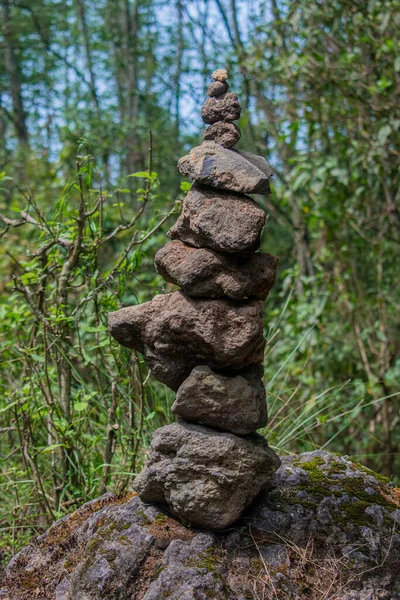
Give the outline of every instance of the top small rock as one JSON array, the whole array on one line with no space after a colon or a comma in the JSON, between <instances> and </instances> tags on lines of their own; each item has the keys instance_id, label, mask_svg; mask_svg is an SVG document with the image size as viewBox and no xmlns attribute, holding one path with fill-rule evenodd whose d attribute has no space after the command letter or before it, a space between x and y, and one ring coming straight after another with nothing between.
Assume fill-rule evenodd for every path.
<instances>
[{"instance_id":1,"label":"top small rock","mask_svg":"<svg viewBox=\"0 0 400 600\"><path fill-rule=\"evenodd\" d=\"M212 78L216 81L224 82L228 79L228 75L227 70L223 69L218 69L212 74Z\"/></svg>"}]
</instances>

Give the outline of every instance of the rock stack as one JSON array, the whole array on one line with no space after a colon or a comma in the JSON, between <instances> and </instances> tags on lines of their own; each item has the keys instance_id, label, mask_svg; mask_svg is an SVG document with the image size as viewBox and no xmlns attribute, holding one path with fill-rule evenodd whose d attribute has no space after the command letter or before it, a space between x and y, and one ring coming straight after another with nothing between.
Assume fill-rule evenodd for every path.
<instances>
[{"instance_id":1,"label":"rock stack","mask_svg":"<svg viewBox=\"0 0 400 600\"><path fill-rule=\"evenodd\" d=\"M243 510L263 488L269 485L280 462L263 437L253 432L267 423L267 415L262 363L264 347L262 305L274 283L278 258L258 251L266 216L260 206L245 193L268 194L272 171L264 158L232 148L240 138L240 129L231 122L239 118L241 109L236 95L228 92L227 74L226 70L216 70L208 90L209 97L202 108L202 120L209 125L204 134L204 142L179 161L178 170L194 182L185 200L181 216L168 233L171 240L155 257L156 268L166 281L178 285L181 291L156 296L151 302L122 309L109 315L109 332L123 345L141 352L155 377L178 393L171 410L178 416L177 422L159 429L154 433L148 461L133 483L143 502L166 503L171 512L186 522L212 529L223 529L238 518Z\"/></svg>"}]
</instances>

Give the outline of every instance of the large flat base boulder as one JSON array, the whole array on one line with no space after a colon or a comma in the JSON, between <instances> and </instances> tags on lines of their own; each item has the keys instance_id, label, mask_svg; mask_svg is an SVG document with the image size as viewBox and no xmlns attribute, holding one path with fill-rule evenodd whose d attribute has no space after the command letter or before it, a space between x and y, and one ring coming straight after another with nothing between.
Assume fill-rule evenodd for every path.
<instances>
[{"instance_id":1,"label":"large flat base boulder","mask_svg":"<svg viewBox=\"0 0 400 600\"><path fill-rule=\"evenodd\" d=\"M167 235L172 239L177 239L191 246L199 248L210 248L218 252L233 253L254 252L259 248L262 231L265 225L266 215L263 209L253 200L245 195L228 192L218 191L206 186L194 185L189 192L184 202L182 213Z\"/></svg>"},{"instance_id":2,"label":"large flat base boulder","mask_svg":"<svg viewBox=\"0 0 400 600\"><path fill-rule=\"evenodd\" d=\"M275 472L281 463L276 454L271 450L263 437L257 434L242 437L180 420L176 423L154 431L149 458L144 468L134 481L133 486L144 502L166 503L171 512L187 523L215 530L224 529L237 520L244 509L267 484L271 484Z\"/></svg>"},{"instance_id":3,"label":"large flat base boulder","mask_svg":"<svg viewBox=\"0 0 400 600\"><path fill-rule=\"evenodd\" d=\"M214 427L239 435L246 435L266 425L267 419L267 409L265 388L262 380L263 372L263 366L259 364L250 366L240 371L237 376L229 377L216 373L207 366L196 367L180 387L177 392L176 399L171 409L173 413L189 421L199 422Z\"/></svg>"},{"instance_id":4,"label":"large flat base boulder","mask_svg":"<svg viewBox=\"0 0 400 600\"><path fill-rule=\"evenodd\" d=\"M282 457L282 465L276 474L276 487L272 491L262 492L233 527L221 533L200 532L194 528L184 527L163 508L142 503L135 495L115 496L110 494L87 504L58 522L12 560L0 585L0 599L5 600L167 600L197 599L236 600L267 598L322 600L400 600L400 548L398 499L400 492L348 458L319 451Z\"/></svg>"},{"instance_id":5,"label":"large flat base boulder","mask_svg":"<svg viewBox=\"0 0 400 600\"><path fill-rule=\"evenodd\" d=\"M203 364L219 369L230 368L237 369L250 364L262 362L264 348L262 303L254 300L239 302L227 299L209 300L188 298L181 291L157 296L153 300L140 305L123 308L109 314L109 332L122 345L141 352L154 375L161 382L176 390L189 375L194 367Z\"/></svg>"},{"instance_id":6,"label":"large flat base boulder","mask_svg":"<svg viewBox=\"0 0 400 600\"><path fill-rule=\"evenodd\" d=\"M216 298L226 296L230 298L241 300L247 297L262 300L266 299L275 282L276 272L278 261L277 257L266 253L259 253L247 256L242 256L221 254L206 248L193 248L178 240L174 240L158 251L155 257L155 265L157 270L166 281L180 286L187 295L194 297Z\"/></svg>"}]
</instances>

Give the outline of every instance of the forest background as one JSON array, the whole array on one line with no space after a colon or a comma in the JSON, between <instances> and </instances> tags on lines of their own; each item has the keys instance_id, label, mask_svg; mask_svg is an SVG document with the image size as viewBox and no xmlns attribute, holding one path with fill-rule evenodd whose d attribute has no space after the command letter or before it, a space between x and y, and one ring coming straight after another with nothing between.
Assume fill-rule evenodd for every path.
<instances>
[{"instance_id":1,"label":"forest background","mask_svg":"<svg viewBox=\"0 0 400 600\"><path fill-rule=\"evenodd\" d=\"M200 110L214 68L228 68L231 90L238 94L243 105L240 148L266 156L275 171L272 196L256 198L270 214L261 249L280 256L277 283L265 305L266 356L265 375L270 421L264 433L279 452L323 448L350 456L391 479L399 475L400 307L398 250L400 235L399 189L400 89L400 4L394 0L171 0L0 0L0 353L0 557L4 560L58 517L106 490L123 492L143 462L153 429L171 421L172 392L151 378L140 356L118 346L107 334L106 313L121 306L142 302L172 289L155 272L153 261L189 187L176 170L176 160L201 140Z\"/></svg>"}]
</instances>

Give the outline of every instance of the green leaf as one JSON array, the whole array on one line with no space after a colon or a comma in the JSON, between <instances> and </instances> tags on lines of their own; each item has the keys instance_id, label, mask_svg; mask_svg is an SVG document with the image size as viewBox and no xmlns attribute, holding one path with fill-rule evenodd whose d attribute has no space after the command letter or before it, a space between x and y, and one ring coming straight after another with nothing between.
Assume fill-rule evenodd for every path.
<instances>
[{"instance_id":1,"label":"green leaf","mask_svg":"<svg viewBox=\"0 0 400 600\"><path fill-rule=\"evenodd\" d=\"M32 272L26 272L28 273L24 273L21 277L21 282L25 285L29 285L29 284L37 281L37 277L36 273Z\"/></svg>"},{"instance_id":2,"label":"green leaf","mask_svg":"<svg viewBox=\"0 0 400 600\"><path fill-rule=\"evenodd\" d=\"M29 353L29 356L33 358L36 362L44 363L45 359L44 360L44 356L39 355L35 353Z\"/></svg>"},{"instance_id":3,"label":"green leaf","mask_svg":"<svg viewBox=\"0 0 400 600\"><path fill-rule=\"evenodd\" d=\"M81 412L85 411L88 406L88 404L89 403L81 401L83 402L78 402L74 404L74 410L77 412Z\"/></svg>"},{"instance_id":4,"label":"green leaf","mask_svg":"<svg viewBox=\"0 0 400 600\"><path fill-rule=\"evenodd\" d=\"M51 452L60 447L66 447L66 445L61 443L57 444L53 444L48 446L41 451L42 455L43 454Z\"/></svg>"},{"instance_id":5,"label":"green leaf","mask_svg":"<svg viewBox=\"0 0 400 600\"><path fill-rule=\"evenodd\" d=\"M129 177L136 177L140 178L151 179L151 175L150 174L148 171L140 171L142 172L137 172L126 176Z\"/></svg>"},{"instance_id":6,"label":"green leaf","mask_svg":"<svg viewBox=\"0 0 400 600\"><path fill-rule=\"evenodd\" d=\"M86 332L91 333L101 332L108 331L108 328L105 326L99 326L95 327L90 326L86 327Z\"/></svg>"},{"instance_id":7,"label":"green leaf","mask_svg":"<svg viewBox=\"0 0 400 600\"><path fill-rule=\"evenodd\" d=\"M13 180L13 178L9 176L7 176L5 171L4 171L0 173L0 181L4 181L11 180L9 181Z\"/></svg>"},{"instance_id":8,"label":"green leaf","mask_svg":"<svg viewBox=\"0 0 400 600\"><path fill-rule=\"evenodd\" d=\"M7 411L11 408L18 404L20 402L20 398L12 403L5 406L1 408L0 409L0 413L2 413Z\"/></svg>"},{"instance_id":9,"label":"green leaf","mask_svg":"<svg viewBox=\"0 0 400 600\"><path fill-rule=\"evenodd\" d=\"M186 192L187 192L191 189L192 185L190 182L182 182L181 181L180 186L181 191Z\"/></svg>"}]
</instances>

